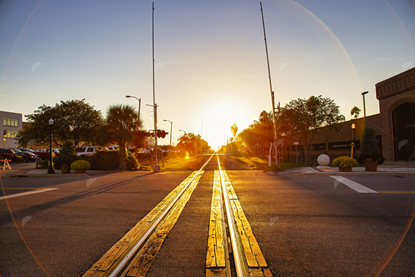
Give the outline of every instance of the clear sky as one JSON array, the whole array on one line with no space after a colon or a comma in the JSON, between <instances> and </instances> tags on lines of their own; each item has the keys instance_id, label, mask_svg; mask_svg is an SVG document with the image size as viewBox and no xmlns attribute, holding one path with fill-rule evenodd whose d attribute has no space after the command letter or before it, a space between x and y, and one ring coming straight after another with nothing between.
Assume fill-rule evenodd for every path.
<instances>
[{"instance_id":1,"label":"clear sky","mask_svg":"<svg viewBox=\"0 0 415 277\"><path fill-rule=\"evenodd\" d=\"M154 129L148 105L153 103L152 82L152 2L148 1L54 0L0 0L0 110L21 113L25 115L33 113L41 104L52 105L61 101L84 98L104 114L108 106L114 104L127 104L138 108L138 100L124 98L127 94L142 98L141 112L145 129ZM236 122L240 131L257 119L262 110L272 110L259 1L155 1L155 3L155 30L156 100L158 106L158 127L170 132L170 124L162 119L173 120L173 143L184 131L201 134L203 118L203 136L215 149L231 136L230 126ZM351 119L350 110L354 105L363 109L361 92L366 91L367 115L379 113L379 107L375 92L376 83L415 66L415 0L388 1L374 0L325 0L277 1L263 0L263 5L273 86L276 102L283 106L292 99L321 95L334 99L347 119ZM168 135L161 143L170 143Z\"/></svg>"}]
</instances>

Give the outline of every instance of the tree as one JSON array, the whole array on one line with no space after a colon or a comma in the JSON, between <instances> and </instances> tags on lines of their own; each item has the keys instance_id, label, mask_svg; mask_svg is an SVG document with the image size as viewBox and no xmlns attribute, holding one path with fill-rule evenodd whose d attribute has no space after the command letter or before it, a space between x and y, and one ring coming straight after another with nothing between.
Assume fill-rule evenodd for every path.
<instances>
[{"instance_id":1,"label":"tree","mask_svg":"<svg viewBox=\"0 0 415 277\"><path fill-rule=\"evenodd\" d=\"M236 124L234 123L231 127L231 131L233 135L233 138L231 138L231 154L232 152L232 142L234 138L235 138L238 131L238 128Z\"/></svg>"},{"instance_id":2,"label":"tree","mask_svg":"<svg viewBox=\"0 0 415 277\"><path fill-rule=\"evenodd\" d=\"M196 145L200 145L201 147L201 151L204 152L209 151L210 147L207 142L207 141L203 140L200 135L196 135L193 133L186 133L178 138L178 141L177 148L184 151L189 151L195 153L196 153Z\"/></svg>"},{"instance_id":3,"label":"tree","mask_svg":"<svg viewBox=\"0 0 415 277\"><path fill-rule=\"evenodd\" d=\"M248 128L243 130L238 136L238 137L249 150L256 153L264 154L264 148L270 144L273 140L273 133L272 112L266 112L264 109L260 114L258 120L254 120L254 123L249 126Z\"/></svg>"},{"instance_id":4,"label":"tree","mask_svg":"<svg viewBox=\"0 0 415 277\"><path fill-rule=\"evenodd\" d=\"M342 132L339 123L345 120L344 116L340 114L340 109L331 98L323 98L321 95L317 97L313 96L308 99L300 99L292 100L284 107L280 107L275 111L277 132L280 138L284 139L285 145L292 141L295 137L300 137L301 143L304 147L305 160L309 160L309 151L313 137L318 133L320 128L328 126L330 131L337 133ZM265 153L265 148L269 146L273 141L272 112L261 111L258 120L254 120L254 124L252 124L241 132L238 137L251 151L263 154Z\"/></svg>"},{"instance_id":5,"label":"tree","mask_svg":"<svg viewBox=\"0 0 415 277\"><path fill-rule=\"evenodd\" d=\"M142 122L138 119L138 115L134 108L128 105L111 105L107 110L107 112L105 120L105 124L101 130L101 141L106 142L117 143L119 146L120 160L125 161L127 157L126 148L126 144L134 141L135 136L137 128L142 126ZM121 162L121 169L126 169L125 163Z\"/></svg>"},{"instance_id":6,"label":"tree","mask_svg":"<svg viewBox=\"0 0 415 277\"><path fill-rule=\"evenodd\" d=\"M98 130L103 125L103 119L100 111L95 110L94 107L85 102L85 98L81 100L74 100L62 101L53 107L42 105L32 114L26 115L28 124L19 132L18 137L19 145L24 146L30 145L47 141L50 135L50 127L48 122L51 117L54 121L53 130L53 139L55 144L60 147L65 141L72 140L77 148L85 144L95 142L97 138Z\"/></svg>"},{"instance_id":7,"label":"tree","mask_svg":"<svg viewBox=\"0 0 415 277\"><path fill-rule=\"evenodd\" d=\"M358 118L361 111L361 109L356 106L355 106L351 109L350 113L352 117L354 114L354 118L356 119Z\"/></svg>"},{"instance_id":8,"label":"tree","mask_svg":"<svg viewBox=\"0 0 415 277\"><path fill-rule=\"evenodd\" d=\"M337 133L341 133L341 126L338 124L346 119L340 112L339 106L337 106L331 98L323 98L321 95L317 97L312 95L309 99L303 99L291 100L285 107L283 113L286 113L287 120L291 122L292 133L301 137L300 140L304 148L305 160L308 161L311 142L315 135L318 134L320 128L328 126L330 131Z\"/></svg>"}]
</instances>

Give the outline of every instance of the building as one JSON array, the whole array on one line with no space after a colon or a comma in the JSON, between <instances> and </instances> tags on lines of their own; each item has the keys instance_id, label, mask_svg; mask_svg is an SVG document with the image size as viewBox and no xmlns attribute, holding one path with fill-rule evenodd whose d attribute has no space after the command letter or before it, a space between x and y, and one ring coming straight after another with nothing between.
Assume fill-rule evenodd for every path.
<instances>
[{"instance_id":1,"label":"building","mask_svg":"<svg viewBox=\"0 0 415 277\"><path fill-rule=\"evenodd\" d=\"M385 157L386 161L409 160L415 160L415 67L404 72L394 76L376 84L376 94L380 107L380 127L382 139L382 150Z\"/></svg>"},{"instance_id":2,"label":"building","mask_svg":"<svg viewBox=\"0 0 415 277\"><path fill-rule=\"evenodd\" d=\"M415 161L415 67L404 72L387 79L376 84L376 96L379 101L380 113L373 115L352 120L340 123L342 130L342 134L338 135L329 132L328 128L322 128L311 142L311 157L315 162L319 154L325 153L329 155L331 159L344 155L351 156L351 143L355 142L355 156L360 155L360 140L364 130L365 126L373 128L386 162L401 161ZM295 161L296 152L294 143L290 143L285 149L286 151L285 155L288 160ZM302 146L297 146L297 155L301 155ZM355 130L351 129L354 123Z\"/></svg>"},{"instance_id":3,"label":"building","mask_svg":"<svg viewBox=\"0 0 415 277\"><path fill-rule=\"evenodd\" d=\"M22 127L22 114L3 111L0 111L0 118L1 122L0 129L2 136L2 143L1 148L17 148L18 146L18 142L16 138L18 132Z\"/></svg>"}]
</instances>

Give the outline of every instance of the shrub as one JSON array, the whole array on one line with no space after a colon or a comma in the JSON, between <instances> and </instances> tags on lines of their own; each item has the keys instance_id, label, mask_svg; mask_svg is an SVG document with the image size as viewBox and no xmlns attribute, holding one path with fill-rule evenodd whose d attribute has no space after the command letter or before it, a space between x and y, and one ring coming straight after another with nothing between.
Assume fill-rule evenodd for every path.
<instances>
[{"instance_id":1,"label":"shrub","mask_svg":"<svg viewBox=\"0 0 415 277\"><path fill-rule=\"evenodd\" d=\"M93 155L83 155L82 157L88 161L89 161L91 165L91 169L98 170L113 170L118 169L120 164L118 151L100 151Z\"/></svg>"},{"instance_id":2,"label":"shrub","mask_svg":"<svg viewBox=\"0 0 415 277\"><path fill-rule=\"evenodd\" d=\"M39 169L49 168L48 167L49 161L47 160L39 160L36 164L36 168Z\"/></svg>"},{"instance_id":3,"label":"shrub","mask_svg":"<svg viewBox=\"0 0 415 277\"><path fill-rule=\"evenodd\" d=\"M69 166L70 165L75 161L78 160L75 149L74 143L71 141L66 141L63 145L61 151L60 149L60 154L58 158L56 159L60 162Z\"/></svg>"},{"instance_id":4,"label":"shrub","mask_svg":"<svg viewBox=\"0 0 415 277\"><path fill-rule=\"evenodd\" d=\"M347 156L342 156L333 160L333 165L337 167L344 167L342 168L350 167L354 167L358 165L357 160Z\"/></svg>"},{"instance_id":5,"label":"shrub","mask_svg":"<svg viewBox=\"0 0 415 277\"><path fill-rule=\"evenodd\" d=\"M20 163L24 162L24 161L23 157L19 156L15 156L11 158L11 162L14 163Z\"/></svg>"},{"instance_id":6,"label":"shrub","mask_svg":"<svg viewBox=\"0 0 415 277\"><path fill-rule=\"evenodd\" d=\"M73 162L71 165L71 169L76 170L76 169L80 169L83 170L81 169L87 170L91 168L89 167L91 167L89 162L84 160L80 160Z\"/></svg>"},{"instance_id":7,"label":"shrub","mask_svg":"<svg viewBox=\"0 0 415 277\"><path fill-rule=\"evenodd\" d=\"M378 142L376 138L374 129L369 127L365 129L361 139L361 153L359 158L364 161L364 160L368 158L372 158L374 160L378 160L382 158L381 151L379 147L378 146Z\"/></svg>"},{"instance_id":8,"label":"shrub","mask_svg":"<svg viewBox=\"0 0 415 277\"><path fill-rule=\"evenodd\" d=\"M59 170L61 169L61 165L63 164L60 160L59 158L54 158L53 161L54 165L54 169L58 169Z\"/></svg>"}]
</instances>

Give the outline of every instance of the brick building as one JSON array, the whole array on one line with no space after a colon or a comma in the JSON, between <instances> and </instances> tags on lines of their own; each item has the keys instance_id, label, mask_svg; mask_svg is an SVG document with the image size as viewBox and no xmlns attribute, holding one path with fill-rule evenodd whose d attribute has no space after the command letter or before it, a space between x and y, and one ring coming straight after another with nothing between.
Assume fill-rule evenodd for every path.
<instances>
[{"instance_id":1,"label":"brick building","mask_svg":"<svg viewBox=\"0 0 415 277\"><path fill-rule=\"evenodd\" d=\"M407 160L415 160L415 67L404 72L394 76L376 84L376 94L380 107L380 125L382 140L382 150L385 157L386 161Z\"/></svg>"},{"instance_id":2,"label":"brick building","mask_svg":"<svg viewBox=\"0 0 415 277\"><path fill-rule=\"evenodd\" d=\"M333 159L339 156L347 155L351 155L351 144L354 140L355 144L356 156L360 155L360 140L364 130L365 126L373 128L386 162L403 160L406 161L415 160L415 67L404 72L387 79L376 84L376 96L379 101L380 113L373 115L352 120L340 123L342 130L342 134L336 135L328 131L328 128L323 128L319 131L319 135L315 136L311 142L311 146L312 160L316 161L319 154L326 153ZM295 160L295 145L291 143L286 149L287 158L292 161ZM301 144L297 149L300 154L302 149ZM355 132L353 135L352 124L355 124Z\"/></svg>"}]
</instances>

